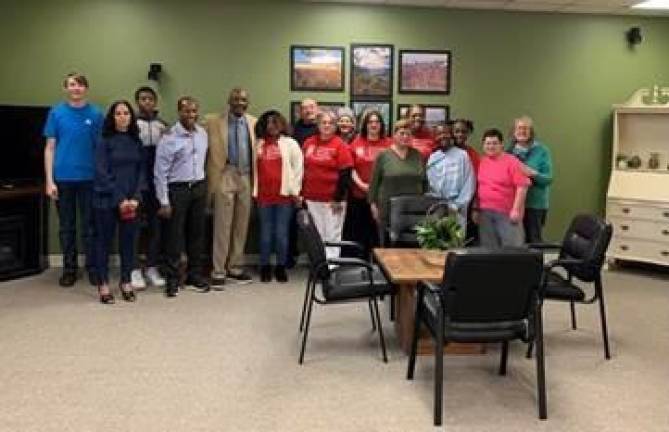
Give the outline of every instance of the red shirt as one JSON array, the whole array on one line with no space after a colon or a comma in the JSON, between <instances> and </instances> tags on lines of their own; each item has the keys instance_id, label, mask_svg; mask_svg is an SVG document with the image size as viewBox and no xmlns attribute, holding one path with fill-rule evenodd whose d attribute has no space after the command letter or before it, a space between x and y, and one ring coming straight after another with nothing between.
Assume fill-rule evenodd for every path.
<instances>
[{"instance_id":1,"label":"red shirt","mask_svg":"<svg viewBox=\"0 0 669 432\"><path fill-rule=\"evenodd\" d=\"M502 154L494 158L486 156L481 159L477 178L478 187L479 207L484 210L494 210L508 215L512 209L515 197L516 190L520 187L526 187L530 185L530 181L523 171L521 162L513 156L503 152Z\"/></svg>"},{"instance_id":2,"label":"red shirt","mask_svg":"<svg viewBox=\"0 0 669 432\"><path fill-rule=\"evenodd\" d=\"M278 204L290 204L292 200L288 197L280 195L282 172L282 157L278 146L278 142L276 138L266 138L263 145L257 155L258 183L258 190L257 201L260 206L266 206Z\"/></svg>"},{"instance_id":3,"label":"red shirt","mask_svg":"<svg viewBox=\"0 0 669 432\"><path fill-rule=\"evenodd\" d=\"M464 148L467 153L474 170L474 172L475 176L478 172L479 167L480 163L480 157L477 151L472 147L468 145Z\"/></svg>"},{"instance_id":4,"label":"red shirt","mask_svg":"<svg viewBox=\"0 0 669 432\"><path fill-rule=\"evenodd\" d=\"M425 163L434 150L436 145L434 139L434 137L430 130L426 128L424 128L412 134L411 146L420 152L424 163Z\"/></svg>"},{"instance_id":5,"label":"red shirt","mask_svg":"<svg viewBox=\"0 0 669 432\"><path fill-rule=\"evenodd\" d=\"M304 170L302 196L309 201L328 202L332 201L336 188L340 170L352 167L353 161L348 146L341 138L334 136L326 141L322 141L318 135L307 138L302 148L304 155Z\"/></svg>"},{"instance_id":6,"label":"red shirt","mask_svg":"<svg viewBox=\"0 0 669 432\"><path fill-rule=\"evenodd\" d=\"M381 138L376 141L370 141L358 135L350 145L350 149L353 160L353 167L359 178L365 183L369 183L371 176L374 162L378 154L390 146L392 138ZM357 198L365 198L367 193L361 189L353 181L352 188L352 195Z\"/></svg>"}]
</instances>

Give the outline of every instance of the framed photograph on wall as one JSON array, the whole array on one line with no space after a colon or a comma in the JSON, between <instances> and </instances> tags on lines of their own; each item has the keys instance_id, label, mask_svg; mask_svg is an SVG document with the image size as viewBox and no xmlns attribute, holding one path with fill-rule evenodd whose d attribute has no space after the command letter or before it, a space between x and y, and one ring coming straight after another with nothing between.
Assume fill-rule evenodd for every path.
<instances>
[{"instance_id":1,"label":"framed photograph on wall","mask_svg":"<svg viewBox=\"0 0 669 432\"><path fill-rule=\"evenodd\" d=\"M398 92L408 94L414 93L423 94L449 94L451 86L451 77L452 59L450 50L399 50L399 79Z\"/></svg>"},{"instance_id":2,"label":"framed photograph on wall","mask_svg":"<svg viewBox=\"0 0 669 432\"><path fill-rule=\"evenodd\" d=\"M293 126L299 118L300 114L301 101L291 101L290 108L290 122ZM319 109L323 109L332 111L336 112L337 109L347 105L343 102L324 102L318 101Z\"/></svg>"},{"instance_id":3,"label":"framed photograph on wall","mask_svg":"<svg viewBox=\"0 0 669 432\"><path fill-rule=\"evenodd\" d=\"M447 122L450 118L450 109L449 105L423 105L425 108L425 123L427 127L431 128L435 125L442 122ZM408 104L398 104L397 109L397 118L399 119L407 117L409 109L412 105Z\"/></svg>"},{"instance_id":4,"label":"framed photograph on wall","mask_svg":"<svg viewBox=\"0 0 669 432\"><path fill-rule=\"evenodd\" d=\"M361 101L357 100L351 100L350 105L356 116L358 124L360 123L361 115L367 110L371 109L378 110L381 114L386 127L386 131L392 131L392 101L388 100L378 100L374 101L368 100Z\"/></svg>"},{"instance_id":5,"label":"framed photograph on wall","mask_svg":"<svg viewBox=\"0 0 669 432\"><path fill-rule=\"evenodd\" d=\"M351 97L359 101L365 99L376 100L388 98L392 98L393 80L393 45L387 45L352 44L350 48L350 87Z\"/></svg>"},{"instance_id":6,"label":"framed photograph on wall","mask_svg":"<svg viewBox=\"0 0 669 432\"><path fill-rule=\"evenodd\" d=\"M290 86L291 91L327 91L338 92L344 90L344 77L345 73L344 64L344 47L308 46L297 46L295 45L290 47Z\"/></svg>"}]
</instances>

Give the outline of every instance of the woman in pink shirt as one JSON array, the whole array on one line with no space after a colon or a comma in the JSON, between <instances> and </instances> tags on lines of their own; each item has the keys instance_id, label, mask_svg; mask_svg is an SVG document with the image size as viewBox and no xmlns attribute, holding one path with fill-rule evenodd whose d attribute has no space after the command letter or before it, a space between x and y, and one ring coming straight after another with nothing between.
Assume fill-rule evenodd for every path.
<instances>
[{"instance_id":1,"label":"woman in pink shirt","mask_svg":"<svg viewBox=\"0 0 669 432\"><path fill-rule=\"evenodd\" d=\"M478 188L478 197L477 214L473 216L479 225L480 240L481 246L495 248L510 246L522 246L524 239L523 224L524 203L530 181L524 171L521 163L514 157L504 152L503 134L497 129L489 129L483 133L483 151L484 155L480 162L477 178Z\"/></svg>"}]
</instances>

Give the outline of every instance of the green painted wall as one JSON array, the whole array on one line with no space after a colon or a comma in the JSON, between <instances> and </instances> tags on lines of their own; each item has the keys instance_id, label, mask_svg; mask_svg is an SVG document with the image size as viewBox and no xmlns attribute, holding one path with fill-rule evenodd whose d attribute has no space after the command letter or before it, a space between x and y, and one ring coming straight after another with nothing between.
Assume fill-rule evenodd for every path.
<instances>
[{"instance_id":1,"label":"green painted wall","mask_svg":"<svg viewBox=\"0 0 669 432\"><path fill-rule=\"evenodd\" d=\"M144 84L149 61L161 61L165 69L160 89L164 116L173 120L175 99L186 92L200 98L203 111L217 111L222 107L228 90L236 84L250 88L253 114L274 106L288 113L289 102L309 95L329 101L347 101L347 93L291 93L289 89L288 51L291 44L348 45L352 43L391 43L397 49L408 48L432 49L449 48L453 53L452 95L448 96L394 96L394 103L449 103L453 115L473 118L478 133L493 125L507 131L512 118L525 112L535 118L538 134L553 150L556 174L547 234L556 239L576 211L601 211L608 174L611 133L611 104L623 102L638 87L657 84L669 85L669 19L557 14L516 13L395 7L297 3L289 1L97 1L11 1L4 1L0 23L0 56L4 61L0 73L0 103L50 104L60 98L60 81L65 73L74 69L86 72L91 82L91 99L104 107L115 98L129 98L137 85ZM645 41L634 50L628 47L623 34L632 25L642 25ZM51 234L53 251L57 251L55 228Z\"/></svg>"}]
</instances>

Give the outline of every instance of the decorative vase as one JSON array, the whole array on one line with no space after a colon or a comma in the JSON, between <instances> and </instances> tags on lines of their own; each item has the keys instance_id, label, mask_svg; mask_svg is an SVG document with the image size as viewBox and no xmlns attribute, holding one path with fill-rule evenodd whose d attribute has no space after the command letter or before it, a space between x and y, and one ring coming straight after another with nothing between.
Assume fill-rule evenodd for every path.
<instances>
[{"instance_id":1,"label":"decorative vase","mask_svg":"<svg viewBox=\"0 0 669 432\"><path fill-rule=\"evenodd\" d=\"M657 152L651 152L650 157L648 163L648 168L654 170L659 168L660 166L660 154Z\"/></svg>"},{"instance_id":2,"label":"decorative vase","mask_svg":"<svg viewBox=\"0 0 669 432\"><path fill-rule=\"evenodd\" d=\"M642 162L640 157L635 155L630 158L627 163L628 168L635 169L637 169L641 167Z\"/></svg>"}]
</instances>

